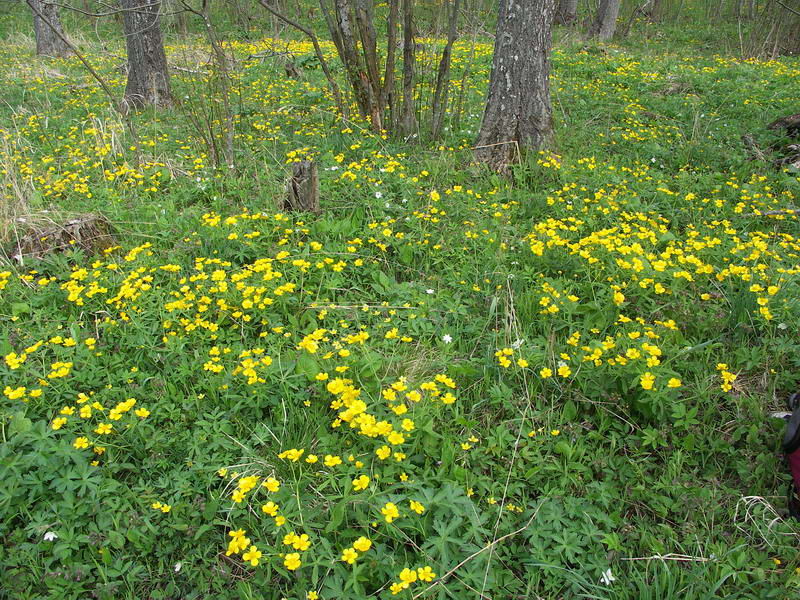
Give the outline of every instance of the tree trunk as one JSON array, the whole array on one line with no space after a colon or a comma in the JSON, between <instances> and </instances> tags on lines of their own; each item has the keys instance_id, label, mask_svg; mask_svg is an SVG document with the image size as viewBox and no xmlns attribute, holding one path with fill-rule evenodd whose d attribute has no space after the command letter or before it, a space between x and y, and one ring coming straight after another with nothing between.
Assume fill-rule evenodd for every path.
<instances>
[{"instance_id":1,"label":"tree trunk","mask_svg":"<svg viewBox=\"0 0 800 600\"><path fill-rule=\"evenodd\" d=\"M293 172L287 183L287 196L281 210L292 212L310 212L316 214L320 213L320 200L319 181L317 164L313 161L307 160L298 163L294 163L292 168Z\"/></svg>"},{"instance_id":2,"label":"tree trunk","mask_svg":"<svg viewBox=\"0 0 800 600\"><path fill-rule=\"evenodd\" d=\"M577 19L577 12L578 0L559 0L555 18L555 23L563 25L571 25L575 23Z\"/></svg>"},{"instance_id":3,"label":"tree trunk","mask_svg":"<svg viewBox=\"0 0 800 600\"><path fill-rule=\"evenodd\" d=\"M620 7L620 0L601 0L595 19L589 31L588 37L597 37L602 41L607 41L612 39L616 28L616 24Z\"/></svg>"},{"instance_id":4,"label":"tree trunk","mask_svg":"<svg viewBox=\"0 0 800 600\"><path fill-rule=\"evenodd\" d=\"M128 76L124 99L126 106L138 109L151 105L160 107L169 106L173 100L170 88L167 62L162 40L159 18L160 3L142 4L140 0L119 0L123 13L123 24L127 47L128 69Z\"/></svg>"},{"instance_id":5,"label":"tree trunk","mask_svg":"<svg viewBox=\"0 0 800 600\"><path fill-rule=\"evenodd\" d=\"M452 12L447 12L447 4L445 4L445 12L449 18L447 42L440 59L434 93L432 117L432 138L437 139L440 134L446 112L448 99L448 93L450 85L450 73L452 48L457 36L457 26L460 4L460 0L453 0Z\"/></svg>"},{"instance_id":6,"label":"tree trunk","mask_svg":"<svg viewBox=\"0 0 800 600\"><path fill-rule=\"evenodd\" d=\"M414 83L415 57L415 45L413 33L413 0L403 0L403 100L402 115L400 121L400 131L405 136L410 136L417 132L417 124L414 103Z\"/></svg>"},{"instance_id":7,"label":"tree trunk","mask_svg":"<svg viewBox=\"0 0 800 600\"><path fill-rule=\"evenodd\" d=\"M36 51L37 55L56 57L68 57L72 51L63 39L64 33L56 6L44 0L32 0L32 4L41 15L41 17L34 12L33 19L36 42Z\"/></svg>"},{"instance_id":8,"label":"tree trunk","mask_svg":"<svg viewBox=\"0 0 800 600\"><path fill-rule=\"evenodd\" d=\"M550 69L551 27L555 9L554 0L530 0L524 3L519 0L500 0L493 63L486 106L475 152L475 159L500 172L507 172L509 165L520 158L521 153L540 149L551 142L553 133L549 78Z\"/></svg>"}]
</instances>

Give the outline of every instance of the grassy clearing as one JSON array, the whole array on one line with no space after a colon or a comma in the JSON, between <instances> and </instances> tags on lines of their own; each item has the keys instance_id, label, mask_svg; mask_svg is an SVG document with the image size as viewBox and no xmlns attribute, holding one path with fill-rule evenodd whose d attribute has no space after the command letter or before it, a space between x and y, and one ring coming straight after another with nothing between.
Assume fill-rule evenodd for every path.
<instances>
[{"instance_id":1,"label":"grassy clearing","mask_svg":"<svg viewBox=\"0 0 800 600\"><path fill-rule=\"evenodd\" d=\"M17 217L46 211L101 212L114 224L118 244L94 257L77 248L0 269L1 436L2 595L15 598L326 598L401 597L782 598L797 592L798 528L781 519L787 482L777 450L782 424L767 417L798 384L798 279L797 175L749 161L739 136L752 132L764 148L773 141L762 125L798 106L798 59L766 63L644 46L582 48L567 40L554 51L554 95L559 147L519 167L514 184L467 166L480 115L492 46L455 46L454 99L467 66L464 117L440 144L415 145L338 122L308 44L292 41L288 48L303 59L304 79L286 80L274 60L250 57L286 42L231 42L241 67L236 81L238 172L215 168L193 122L207 114L206 51L192 39L167 48L181 105L170 112L138 114L139 148L135 150L99 90L75 61L34 59L29 41L11 34L0 50L5 102L0 106L5 240L27 232ZM307 156L320 162L323 214L314 218L277 212L289 163ZM121 45L84 43L88 56L119 94L123 88Z\"/></svg>"}]
</instances>

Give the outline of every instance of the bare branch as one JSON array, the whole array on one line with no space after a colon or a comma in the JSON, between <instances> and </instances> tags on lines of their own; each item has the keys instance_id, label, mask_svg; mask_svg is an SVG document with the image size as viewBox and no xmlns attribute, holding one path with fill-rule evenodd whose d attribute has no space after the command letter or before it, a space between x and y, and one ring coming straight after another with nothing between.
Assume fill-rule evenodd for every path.
<instances>
[{"instance_id":1,"label":"bare branch","mask_svg":"<svg viewBox=\"0 0 800 600\"><path fill-rule=\"evenodd\" d=\"M287 17L273 8L264 0L259 0L260 5L273 15L290 26L300 31L309 37L314 47L316 57L319 61L324 74L328 82L341 117L346 120L348 119L348 114L344 105L339 88L327 64L316 36L310 29L295 21Z\"/></svg>"}]
</instances>

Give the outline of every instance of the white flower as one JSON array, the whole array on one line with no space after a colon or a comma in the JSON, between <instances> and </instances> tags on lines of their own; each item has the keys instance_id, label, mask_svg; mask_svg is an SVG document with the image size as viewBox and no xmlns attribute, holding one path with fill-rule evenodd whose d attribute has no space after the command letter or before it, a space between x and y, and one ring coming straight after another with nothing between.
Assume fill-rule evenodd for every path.
<instances>
[{"instance_id":1,"label":"white flower","mask_svg":"<svg viewBox=\"0 0 800 600\"><path fill-rule=\"evenodd\" d=\"M442 341L446 344L448 344L452 342L452 338L449 334L445 334L442 338Z\"/></svg>"},{"instance_id":2,"label":"white flower","mask_svg":"<svg viewBox=\"0 0 800 600\"><path fill-rule=\"evenodd\" d=\"M524 341L523 339L516 339L511 345L511 346L514 350L518 350L522 345Z\"/></svg>"},{"instance_id":3,"label":"white flower","mask_svg":"<svg viewBox=\"0 0 800 600\"><path fill-rule=\"evenodd\" d=\"M182 562L177 562L174 567L174 572L176 572L176 573L180 571L182 567Z\"/></svg>"},{"instance_id":4,"label":"white flower","mask_svg":"<svg viewBox=\"0 0 800 600\"><path fill-rule=\"evenodd\" d=\"M428 289L427 288L426 293L430 295L435 293L435 290L433 289Z\"/></svg>"},{"instance_id":5,"label":"white flower","mask_svg":"<svg viewBox=\"0 0 800 600\"><path fill-rule=\"evenodd\" d=\"M375 198L377 199L381 199L383 195L381 191L376 191L375 194Z\"/></svg>"},{"instance_id":6,"label":"white flower","mask_svg":"<svg viewBox=\"0 0 800 600\"><path fill-rule=\"evenodd\" d=\"M55 532L51 531L49 531L44 534L43 539L46 541L52 541L58 538L58 536Z\"/></svg>"},{"instance_id":7,"label":"white flower","mask_svg":"<svg viewBox=\"0 0 800 600\"><path fill-rule=\"evenodd\" d=\"M610 568L604 571L599 581L604 585L608 586L617 579L613 575Z\"/></svg>"}]
</instances>

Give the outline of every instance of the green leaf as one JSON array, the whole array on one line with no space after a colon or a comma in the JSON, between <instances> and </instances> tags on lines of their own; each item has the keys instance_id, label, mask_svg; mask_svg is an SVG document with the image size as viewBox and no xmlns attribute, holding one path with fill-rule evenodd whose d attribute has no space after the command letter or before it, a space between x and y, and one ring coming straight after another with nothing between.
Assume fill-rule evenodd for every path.
<instances>
[{"instance_id":1,"label":"green leaf","mask_svg":"<svg viewBox=\"0 0 800 600\"><path fill-rule=\"evenodd\" d=\"M17 413L11 416L10 423L8 429L9 436L20 433L26 433L32 429L32 421L23 415L25 413Z\"/></svg>"},{"instance_id":2,"label":"green leaf","mask_svg":"<svg viewBox=\"0 0 800 600\"><path fill-rule=\"evenodd\" d=\"M298 357L296 365L297 370L300 374L304 374L310 380L314 380L316 375L321 371L319 365L316 361L310 354L303 352Z\"/></svg>"},{"instance_id":3,"label":"green leaf","mask_svg":"<svg viewBox=\"0 0 800 600\"><path fill-rule=\"evenodd\" d=\"M24 314L30 314L31 310L29 305L25 303L16 302L11 304L12 316L16 317L20 316Z\"/></svg>"}]
</instances>

